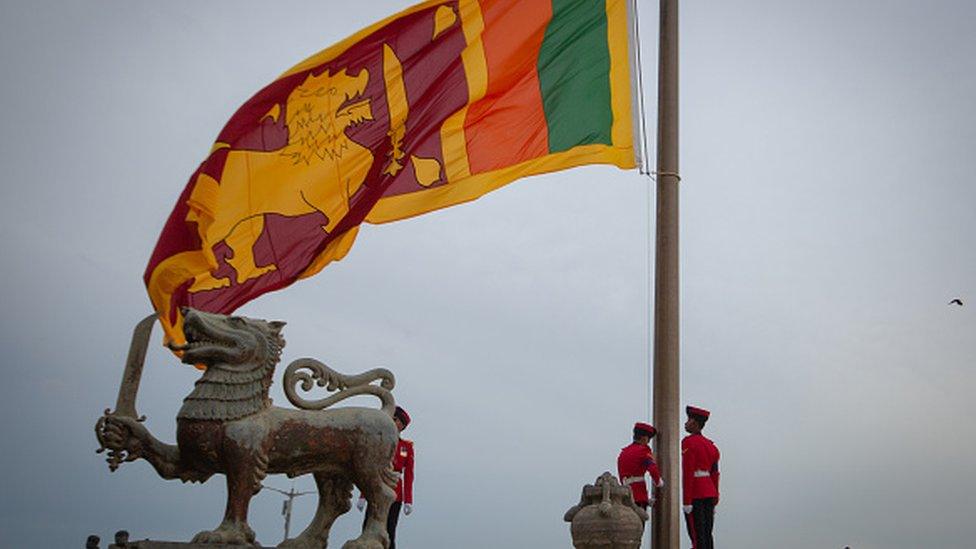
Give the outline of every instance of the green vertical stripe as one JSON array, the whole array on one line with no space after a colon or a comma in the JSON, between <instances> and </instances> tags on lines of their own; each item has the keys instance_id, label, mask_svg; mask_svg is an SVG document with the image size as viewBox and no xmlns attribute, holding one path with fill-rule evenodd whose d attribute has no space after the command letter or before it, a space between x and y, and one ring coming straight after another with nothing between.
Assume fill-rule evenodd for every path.
<instances>
[{"instance_id":1,"label":"green vertical stripe","mask_svg":"<svg viewBox=\"0 0 976 549\"><path fill-rule=\"evenodd\" d=\"M538 72L549 135L549 149L551 153L563 151L579 145L601 143L610 145L612 118L610 83L610 58L607 33L608 29L605 4L604 0L552 0L553 17L547 28L538 59Z\"/></svg>"}]
</instances>

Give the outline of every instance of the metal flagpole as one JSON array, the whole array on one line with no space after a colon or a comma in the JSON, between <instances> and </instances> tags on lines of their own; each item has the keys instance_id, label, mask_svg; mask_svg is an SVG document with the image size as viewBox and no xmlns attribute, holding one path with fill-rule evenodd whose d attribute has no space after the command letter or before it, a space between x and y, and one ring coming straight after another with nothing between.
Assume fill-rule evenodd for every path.
<instances>
[{"instance_id":1,"label":"metal flagpole","mask_svg":"<svg viewBox=\"0 0 976 549\"><path fill-rule=\"evenodd\" d=\"M655 440L655 452L665 483L661 496L654 508L652 544L653 549L678 549L680 545L680 466L679 439L680 435L679 350L679 264L678 185L680 180L678 145L678 0L660 0L660 16L658 92L657 163L656 179L657 188L655 283L653 373L653 421L658 430Z\"/></svg>"}]
</instances>

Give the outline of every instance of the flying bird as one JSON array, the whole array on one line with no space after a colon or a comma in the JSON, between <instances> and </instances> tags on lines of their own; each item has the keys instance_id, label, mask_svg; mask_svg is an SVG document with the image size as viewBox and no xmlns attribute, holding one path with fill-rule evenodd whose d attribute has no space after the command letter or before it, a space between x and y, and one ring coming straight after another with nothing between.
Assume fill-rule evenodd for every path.
<instances>
[{"instance_id":1,"label":"flying bird","mask_svg":"<svg viewBox=\"0 0 976 549\"><path fill-rule=\"evenodd\" d=\"M963 303L961 299L957 298L952 300L947 304L953 305L951 304L955 304L959 306L963 306Z\"/></svg>"}]
</instances>

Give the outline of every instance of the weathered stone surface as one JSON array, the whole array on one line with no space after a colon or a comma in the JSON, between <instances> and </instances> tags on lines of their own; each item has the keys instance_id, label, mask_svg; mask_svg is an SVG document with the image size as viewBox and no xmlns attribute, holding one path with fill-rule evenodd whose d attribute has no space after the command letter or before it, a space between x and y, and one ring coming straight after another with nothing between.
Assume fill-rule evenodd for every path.
<instances>
[{"instance_id":1,"label":"weathered stone surface","mask_svg":"<svg viewBox=\"0 0 976 549\"><path fill-rule=\"evenodd\" d=\"M247 523L248 506L267 474L283 473L290 477L313 474L321 497L313 521L299 536L282 543L279 548L325 548L332 522L351 508L352 485L357 486L368 502L363 534L343 546L350 549L381 549L389 545L385 525L397 478L392 468L392 455L399 435L392 418L394 377L388 370L376 369L357 376L340 375L314 359L298 359L287 368L284 378L287 397L299 410L272 407L268 392L285 341L280 334L284 323L212 314L185 309L183 328L187 343L170 347L182 353L183 362L207 367L177 416L177 445L166 444L153 437L134 411L138 375L130 375L134 369L141 370L141 359L128 361L124 380L119 399L133 404L107 413L96 423L96 435L113 471L121 464L141 458L147 460L164 479L203 482L218 473L227 476L228 498L224 519L215 530L199 532L189 544L140 541L132 547L255 547L255 535ZM348 397L370 393L381 400L381 409L353 408L323 409ZM323 400L307 401L297 395L296 384L306 391L317 385L337 393ZM130 356L143 356L149 333L134 338Z\"/></svg>"},{"instance_id":2,"label":"weathered stone surface","mask_svg":"<svg viewBox=\"0 0 976 549\"><path fill-rule=\"evenodd\" d=\"M571 533L573 544L576 549L639 549L644 528L644 524L648 517L646 511L635 504L630 488L621 485L611 473L605 472L591 485L584 486L579 503L568 510L564 516L564 520L571 523Z\"/></svg>"}]
</instances>

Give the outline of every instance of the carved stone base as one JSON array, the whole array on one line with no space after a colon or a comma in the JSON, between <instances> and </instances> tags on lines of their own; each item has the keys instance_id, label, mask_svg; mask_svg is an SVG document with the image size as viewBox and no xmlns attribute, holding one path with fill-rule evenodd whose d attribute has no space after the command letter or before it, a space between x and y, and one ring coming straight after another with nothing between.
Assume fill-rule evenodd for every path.
<instances>
[{"instance_id":1,"label":"carved stone base","mask_svg":"<svg viewBox=\"0 0 976 549\"><path fill-rule=\"evenodd\" d=\"M610 472L606 472L596 479L595 485L584 485L579 503L568 510L564 517L567 522L571 522L571 535L574 549L640 549L645 522L649 519L646 511L635 505L630 487L622 486Z\"/></svg>"},{"instance_id":2,"label":"carved stone base","mask_svg":"<svg viewBox=\"0 0 976 549\"><path fill-rule=\"evenodd\" d=\"M243 547L255 547L253 546L247 546L220 544L200 544L184 542L154 541L155 540L143 540L139 541L131 541L126 545L126 549L240 549ZM108 547L112 549L118 546L113 544Z\"/></svg>"}]
</instances>

